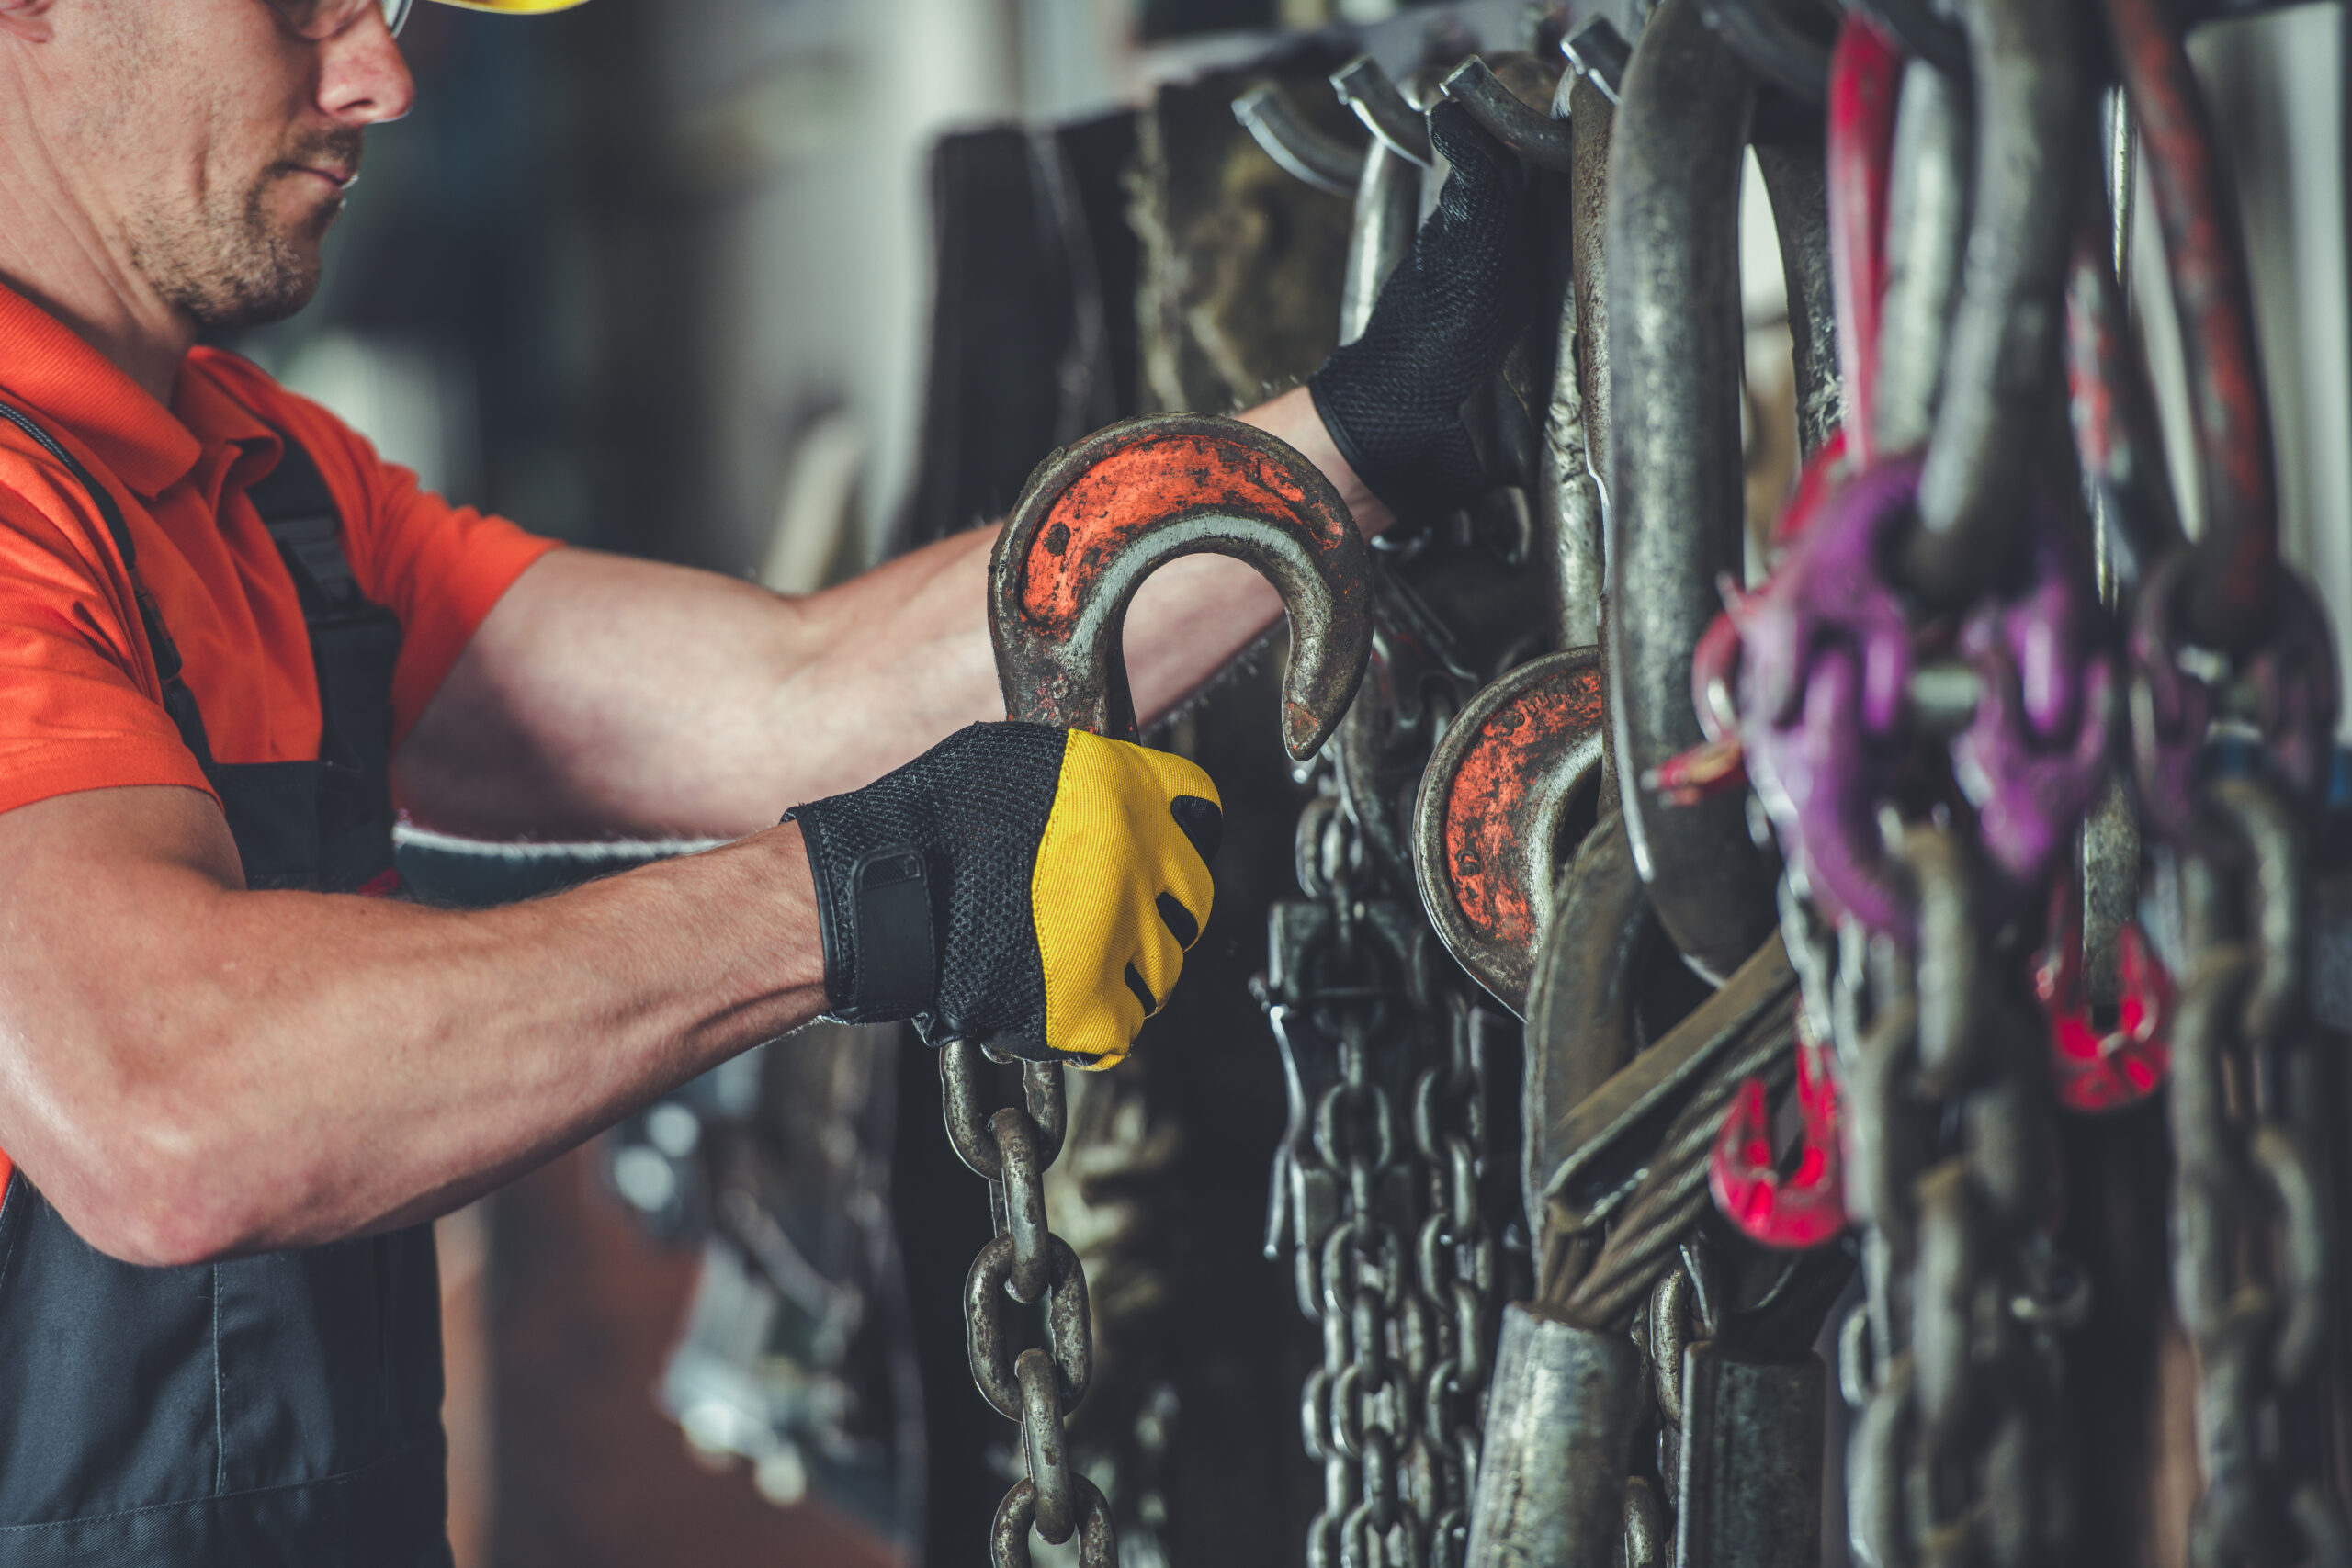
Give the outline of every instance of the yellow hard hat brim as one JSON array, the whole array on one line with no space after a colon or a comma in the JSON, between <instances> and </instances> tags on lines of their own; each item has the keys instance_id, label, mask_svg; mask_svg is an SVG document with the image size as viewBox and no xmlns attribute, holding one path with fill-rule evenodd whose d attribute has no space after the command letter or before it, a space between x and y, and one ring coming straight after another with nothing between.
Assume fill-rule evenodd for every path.
<instances>
[{"instance_id":1,"label":"yellow hard hat brim","mask_svg":"<svg viewBox=\"0 0 2352 1568\"><path fill-rule=\"evenodd\" d=\"M439 0L439 3L479 11L512 14L533 14L560 11L585 3L585 0Z\"/></svg>"}]
</instances>

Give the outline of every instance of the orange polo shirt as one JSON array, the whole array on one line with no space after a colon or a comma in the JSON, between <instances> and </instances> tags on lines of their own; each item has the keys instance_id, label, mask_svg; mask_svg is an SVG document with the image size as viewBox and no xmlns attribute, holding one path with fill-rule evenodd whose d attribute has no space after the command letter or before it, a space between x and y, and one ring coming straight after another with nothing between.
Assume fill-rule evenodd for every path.
<instances>
[{"instance_id":1,"label":"orange polo shirt","mask_svg":"<svg viewBox=\"0 0 2352 1568\"><path fill-rule=\"evenodd\" d=\"M0 287L0 398L28 412L112 491L127 520L139 570L179 649L217 761L229 764L314 759L322 722L297 590L245 491L277 467L286 430L307 448L339 506L345 548L361 592L397 615L404 638L392 688L396 746L414 724L484 616L523 570L556 544L422 491L411 471L381 461L365 440L318 405L289 393L249 361L201 347L188 356L167 410L54 318ZM0 812L75 790L141 784L208 785L166 713L125 569L100 514L69 470L16 428L0 422Z\"/></svg>"},{"instance_id":2,"label":"orange polo shirt","mask_svg":"<svg viewBox=\"0 0 2352 1568\"><path fill-rule=\"evenodd\" d=\"M289 393L253 364L217 350L193 352L165 408L53 317L0 286L0 398L28 413L112 492L126 519L140 572L179 649L217 761L243 764L315 759L322 728L316 680L296 588L245 491L277 467L285 430L308 449L342 513L344 545L360 591L398 616L404 637L392 686L395 747L413 727L483 618L523 570L557 545L421 491L413 472L381 461L366 441L318 405ZM17 428L0 421L0 812L74 791L134 785L209 786L166 712L125 568L103 518L72 472ZM0 1152L0 1191L6 1191L8 1159Z\"/></svg>"}]
</instances>

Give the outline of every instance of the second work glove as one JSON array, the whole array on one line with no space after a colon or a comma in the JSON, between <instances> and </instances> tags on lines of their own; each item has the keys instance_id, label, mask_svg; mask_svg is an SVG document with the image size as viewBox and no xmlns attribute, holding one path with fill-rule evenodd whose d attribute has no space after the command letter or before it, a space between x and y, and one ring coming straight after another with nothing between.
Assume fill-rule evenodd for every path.
<instances>
[{"instance_id":1,"label":"second work glove","mask_svg":"<svg viewBox=\"0 0 2352 1568\"><path fill-rule=\"evenodd\" d=\"M1507 355L1528 329L1534 311L1535 281L1527 183L1519 161L1454 103L1444 103L1429 114L1431 141L1452 168L1435 209L1382 288L1363 334L1335 351L1308 381L1315 405L1341 455L1371 491L1402 518L1434 519L1520 476L1501 471L1500 453L1483 452L1472 427L1480 415L1464 406L1491 394Z\"/></svg>"},{"instance_id":2,"label":"second work glove","mask_svg":"<svg viewBox=\"0 0 2352 1568\"><path fill-rule=\"evenodd\" d=\"M795 807L815 878L825 958L828 1015L852 1024L913 1019L932 1043L967 1037L1011 1054L1107 1067L1126 1056L1145 1020L1164 1003L1212 908L1209 866L1222 826L1218 795L1205 773L1186 760L1080 731L1024 723L975 724L865 789Z\"/></svg>"}]
</instances>

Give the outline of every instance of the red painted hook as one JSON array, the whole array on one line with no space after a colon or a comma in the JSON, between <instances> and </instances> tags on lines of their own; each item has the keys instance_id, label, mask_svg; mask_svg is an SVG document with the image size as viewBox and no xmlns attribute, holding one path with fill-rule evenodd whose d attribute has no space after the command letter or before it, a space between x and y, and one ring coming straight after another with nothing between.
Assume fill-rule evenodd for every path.
<instances>
[{"instance_id":1,"label":"red painted hook","mask_svg":"<svg viewBox=\"0 0 2352 1568\"><path fill-rule=\"evenodd\" d=\"M2109 1113L2142 1102L2164 1083L2169 1070L2168 1026L2175 1000L2171 977L2137 925L2127 923L2119 931L2119 958L2122 992L2111 1028L2100 1028L2084 994L2082 945L2078 931L2064 933L2035 967L2034 987L2050 1026L2050 1047L2058 1097L2064 1109L2080 1113Z\"/></svg>"},{"instance_id":2,"label":"red painted hook","mask_svg":"<svg viewBox=\"0 0 2352 1568\"><path fill-rule=\"evenodd\" d=\"M1764 1083L1749 1079L1730 1110L1710 1162L1710 1189L1719 1209L1746 1236L1766 1247L1784 1250L1810 1250L1835 1241L1849 1226L1844 1201L1838 1089L1833 1060L1827 1049L1809 1039L1801 1026L1796 1047L1796 1096L1803 1131L1793 1168L1783 1175L1772 1143L1769 1106Z\"/></svg>"}]
</instances>

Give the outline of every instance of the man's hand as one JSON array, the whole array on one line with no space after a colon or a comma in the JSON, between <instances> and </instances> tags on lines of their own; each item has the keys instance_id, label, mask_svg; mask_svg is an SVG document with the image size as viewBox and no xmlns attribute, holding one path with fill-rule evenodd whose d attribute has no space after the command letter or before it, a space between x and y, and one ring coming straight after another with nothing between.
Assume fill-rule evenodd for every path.
<instances>
[{"instance_id":1,"label":"man's hand","mask_svg":"<svg viewBox=\"0 0 2352 1568\"><path fill-rule=\"evenodd\" d=\"M1217 794L1207 775L1186 760L1083 732L1026 723L975 724L868 788L795 808L818 888L829 1013L850 1022L916 1018L933 1043L965 1036L1032 1058L1069 1057L1098 1068L1124 1060L1145 1020L1164 1003L1209 914L1214 892L1208 867L1222 825Z\"/></svg>"},{"instance_id":2,"label":"man's hand","mask_svg":"<svg viewBox=\"0 0 2352 1568\"><path fill-rule=\"evenodd\" d=\"M1309 381L1315 404L1340 453L1369 489L1397 513L1417 518L1442 516L1513 476L1487 472L1464 419L1464 405L1487 387L1530 320L1535 288L1524 173L1517 160L1453 103L1444 103L1430 113L1431 140L1453 169L1437 208L1381 292L1364 334L1336 351Z\"/></svg>"}]
</instances>

